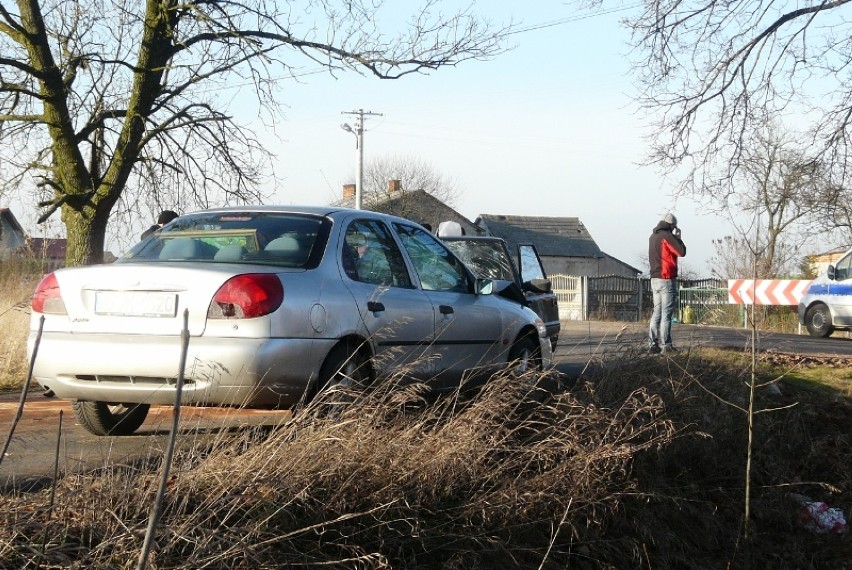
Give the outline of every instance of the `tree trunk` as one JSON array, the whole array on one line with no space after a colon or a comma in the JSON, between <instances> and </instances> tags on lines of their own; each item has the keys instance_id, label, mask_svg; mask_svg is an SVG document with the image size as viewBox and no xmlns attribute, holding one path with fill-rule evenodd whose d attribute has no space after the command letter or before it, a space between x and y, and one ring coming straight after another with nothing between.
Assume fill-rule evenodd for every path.
<instances>
[{"instance_id":1,"label":"tree trunk","mask_svg":"<svg viewBox=\"0 0 852 570\"><path fill-rule=\"evenodd\" d=\"M103 263L107 219L102 215L94 215L94 208L87 207L82 210L77 210L65 205L62 209L62 219L67 232L66 266L89 265Z\"/></svg>"}]
</instances>

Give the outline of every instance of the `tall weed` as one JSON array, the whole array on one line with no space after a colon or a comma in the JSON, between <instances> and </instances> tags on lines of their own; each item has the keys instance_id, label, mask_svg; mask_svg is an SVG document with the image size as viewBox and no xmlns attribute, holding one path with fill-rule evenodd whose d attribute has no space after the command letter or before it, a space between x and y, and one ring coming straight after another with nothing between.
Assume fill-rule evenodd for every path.
<instances>
[{"instance_id":1,"label":"tall weed","mask_svg":"<svg viewBox=\"0 0 852 570\"><path fill-rule=\"evenodd\" d=\"M218 441L215 447L177 455L155 551L156 568L254 568L317 564L333 567L468 567L473 563L526 565L545 559L552 539L563 536L554 558L565 560L565 544L591 536L617 510L620 498L633 487L629 467L635 453L665 445L673 435L672 426L661 415L659 399L638 388L614 410L596 405L592 392L550 394L532 385L530 379L504 376L487 383L477 394L429 400L418 385L388 386L358 395L345 407L333 403L340 394L326 393L291 421L247 442L245 437ZM94 474L70 475L58 482L57 503L51 520L23 506L35 497L14 493L0 498L4 532L0 545L0 563L12 566L38 562L44 567L71 560L77 565L96 568L123 567L138 553L157 480L149 464ZM50 537L43 556L32 551L41 535Z\"/></svg>"},{"instance_id":2,"label":"tall weed","mask_svg":"<svg viewBox=\"0 0 852 570\"><path fill-rule=\"evenodd\" d=\"M28 333L30 312L29 308L30 298L42 274L40 264L28 260L14 259L2 259L0 263L0 328L3 332L0 336L0 391L19 389L27 373L28 365L26 358L26 341Z\"/></svg>"},{"instance_id":3,"label":"tall weed","mask_svg":"<svg viewBox=\"0 0 852 570\"><path fill-rule=\"evenodd\" d=\"M176 457L150 568L271 568L288 567L373 568L611 568L836 567L849 556L848 540L821 541L797 527L790 492L801 493L848 509L852 500L849 466L852 404L816 391L798 391L780 379L781 392L762 389L755 394L760 408L778 408L776 413L755 416L757 447L753 465L755 533L748 551L741 546L742 486L746 428L737 407L747 403L748 357L720 358L714 352L686 352L674 359L630 357L567 391L541 388L554 378L498 376L477 391L435 399L420 386L383 383L369 393L326 392L285 424L215 438L211 444L182 450ZM47 516L48 493L6 492L0 499L0 566L126 568L137 558L157 486L160 458L154 449L144 461L60 478L51 518Z\"/></svg>"}]
</instances>

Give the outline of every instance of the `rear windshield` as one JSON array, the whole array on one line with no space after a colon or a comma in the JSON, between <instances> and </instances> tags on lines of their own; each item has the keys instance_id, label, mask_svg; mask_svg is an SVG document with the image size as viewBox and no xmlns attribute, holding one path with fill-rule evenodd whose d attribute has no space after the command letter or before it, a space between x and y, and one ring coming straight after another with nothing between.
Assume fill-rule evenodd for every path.
<instances>
[{"instance_id":1,"label":"rear windshield","mask_svg":"<svg viewBox=\"0 0 852 570\"><path fill-rule=\"evenodd\" d=\"M178 218L136 245L115 262L122 263L159 261L263 264L290 267L312 268L318 264L328 236L329 221L325 218L307 215L271 213L241 212L189 214Z\"/></svg>"}]
</instances>

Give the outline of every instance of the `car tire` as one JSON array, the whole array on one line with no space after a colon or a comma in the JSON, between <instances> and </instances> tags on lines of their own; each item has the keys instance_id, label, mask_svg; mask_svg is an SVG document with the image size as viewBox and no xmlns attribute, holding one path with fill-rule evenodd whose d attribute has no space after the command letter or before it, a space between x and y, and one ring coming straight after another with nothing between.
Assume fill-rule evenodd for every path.
<instances>
[{"instance_id":1,"label":"car tire","mask_svg":"<svg viewBox=\"0 0 852 570\"><path fill-rule=\"evenodd\" d=\"M542 371L542 365L540 348L528 335L517 340L513 345L509 353L509 368L512 374L519 376L535 371Z\"/></svg>"},{"instance_id":2,"label":"car tire","mask_svg":"<svg viewBox=\"0 0 852 570\"><path fill-rule=\"evenodd\" d=\"M86 430L95 435L115 435L119 436L132 434L142 425L151 406L147 404L126 404L95 401L75 400L72 405L74 413L78 421Z\"/></svg>"},{"instance_id":3,"label":"car tire","mask_svg":"<svg viewBox=\"0 0 852 570\"><path fill-rule=\"evenodd\" d=\"M807 330L811 336L823 338L831 335L834 331L830 312L827 306L823 304L817 304L810 307L805 314L805 322Z\"/></svg>"},{"instance_id":4,"label":"car tire","mask_svg":"<svg viewBox=\"0 0 852 570\"><path fill-rule=\"evenodd\" d=\"M320 393L333 388L341 388L342 392L352 393L370 384L373 378L373 373L368 357L365 356L364 351L349 343L341 343L331 350L322 366L317 380L305 401L309 404Z\"/></svg>"}]
</instances>

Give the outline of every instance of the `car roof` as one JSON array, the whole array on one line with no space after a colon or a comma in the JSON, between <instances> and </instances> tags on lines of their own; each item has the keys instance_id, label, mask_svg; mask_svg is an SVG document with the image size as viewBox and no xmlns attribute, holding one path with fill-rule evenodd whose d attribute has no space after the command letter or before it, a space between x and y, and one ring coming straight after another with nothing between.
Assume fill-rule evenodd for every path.
<instances>
[{"instance_id":1,"label":"car roof","mask_svg":"<svg viewBox=\"0 0 852 570\"><path fill-rule=\"evenodd\" d=\"M353 214L357 214L366 217L396 221L419 226L417 222L406 218L369 210L332 206L286 205L242 205L240 206L229 206L213 208L189 212L185 215L190 215L210 213L226 213L245 212L268 213L288 213L314 215L338 218Z\"/></svg>"},{"instance_id":2,"label":"car roof","mask_svg":"<svg viewBox=\"0 0 852 570\"><path fill-rule=\"evenodd\" d=\"M341 208L325 206L280 205L239 205L237 206L227 206L210 208L196 211L188 212L188 214L193 214L219 212L241 212L290 213L299 213L321 215L328 215L339 211L346 210L346 208Z\"/></svg>"}]
</instances>

